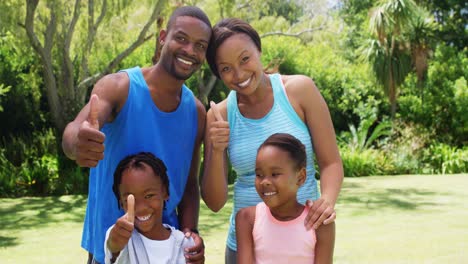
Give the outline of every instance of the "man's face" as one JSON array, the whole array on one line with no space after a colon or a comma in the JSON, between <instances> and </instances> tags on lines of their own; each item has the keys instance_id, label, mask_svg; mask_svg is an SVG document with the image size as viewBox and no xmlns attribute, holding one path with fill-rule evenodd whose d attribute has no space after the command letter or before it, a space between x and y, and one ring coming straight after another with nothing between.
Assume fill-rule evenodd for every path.
<instances>
[{"instance_id":1,"label":"man's face","mask_svg":"<svg viewBox=\"0 0 468 264\"><path fill-rule=\"evenodd\" d=\"M187 80L195 71L199 69L204 61L211 34L211 28L199 19L188 16L179 16L167 31L161 31L161 41L163 41L163 48L161 53L160 62L166 71L177 79L180 80Z\"/></svg>"}]
</instances>

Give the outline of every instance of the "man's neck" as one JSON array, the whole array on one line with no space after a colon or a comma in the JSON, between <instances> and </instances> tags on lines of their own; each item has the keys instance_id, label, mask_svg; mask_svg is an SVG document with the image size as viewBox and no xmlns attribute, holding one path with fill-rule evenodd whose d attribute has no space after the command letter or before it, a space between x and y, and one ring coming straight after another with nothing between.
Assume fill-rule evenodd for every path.
<instances>
[{"instance_id":1,"label":"man's neck","mask_svg":"<svg viewBox=\"0 0 468 264\"><path fill-rule=\"evenodd\" d=\"M179 80L175 78L166 71L159 63L149 68L146 68L143 72L144 77L149 89L152 98L154 102L158 109L164 112L171 112L176 110L180 102L181 98L181 94L182 86L185 80Z\"/></svg>"},{"instance_id":2,"label":"man's neck","mask_svg":"<svg viewBox=\"0 0 468 264\"><path fill-rule=\"evenodd\" d=\"M148 86L152 92L156 91L159 93L163 93L168 95L179 96L183 83L184 85L184 80L177 79L166 71L162 65L158 63L158 64L146 69L148 69L144 75L145 80Z\"/></svg>"}]
</instances>

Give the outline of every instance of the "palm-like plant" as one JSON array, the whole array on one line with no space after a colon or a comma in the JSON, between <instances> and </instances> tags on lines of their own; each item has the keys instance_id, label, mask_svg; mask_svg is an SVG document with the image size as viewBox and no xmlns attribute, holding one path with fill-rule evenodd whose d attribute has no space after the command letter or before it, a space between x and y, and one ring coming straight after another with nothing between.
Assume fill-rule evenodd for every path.
<instances>
[{"instance_id":1,"label":"palm-like plant","mask_svg":"<svg viewBox=\"0 0 468 264\"><path fill-rule=\"evenodd\" d=\"M434 20L430 18L428 12L422 9L418 9L416 13L413 22L413 28L407 35L409 41L411 45L411 52L412 62L417 76L418 82L418 86L421 92L421 100L423 100L423 85L426 78L428 67L428 61L429 57L432 52L433 41L434 39L435 25Z\"/></svg>"},{"instance_id":2,"label":"palm-like plant","mask_svg":"<svg viewBox=\"0 0 468 264\"><path fill-rule=\"evenodd\" d=\"M417 6L413 0L381 0L378 6L371 10L370 15L369 28L374 37L365 44L364 55L371 64L378 83L383 86L385 92L390 100L392 117L394 117L396 110L396 104L398 93L398 89L412 69L413 64L422 80L427 69L427 60L430 49L427 40L428 28L428 15Z\"/></svg>"},{"instance_id":3,"label":"palm-like plant","mask_svg":"<svg viewBox=\"0 0 468 264\"><path fill-rule=\"evenodd\" d=\"M377 122L377 113L372 114L367 116L362 116L358 127L356 128L353 124L349 124L350 136L347 143L350 149L354 151L362 152L364 150L371 148L372 144L379 138L383 136L390 136L392 132L392 126L391 122L383 121L379 123L372 129L371 129L373 125Z\"/></svg>"}]
</instances>

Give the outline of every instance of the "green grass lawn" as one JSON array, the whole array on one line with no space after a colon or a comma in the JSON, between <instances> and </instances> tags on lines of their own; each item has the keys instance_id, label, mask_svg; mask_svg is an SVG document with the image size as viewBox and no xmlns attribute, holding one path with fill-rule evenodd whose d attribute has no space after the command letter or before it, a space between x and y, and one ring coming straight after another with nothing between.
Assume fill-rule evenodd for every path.
<instances>
[{"instance_id":1,"label":"green grass lawn","mask_svg":"<svg viewBox=\"0 0 468 264\"><path fill-rule=\"evenodd\" d=\"M335 263L468 263L468 174L458 175L383 176L359 178L346 178L337 207L337 235L335 251ZM40 198L0 199L0 258L2 263L85 263L86 253L80 246L82 224L86 203L86 196L63 196ZM217 214L210 212L202 202L200 221L200 230L205 240L206 248L206 263L223 263L226 234L229 216L232 206L231 202Z\"/></svg>"}]
</instances>

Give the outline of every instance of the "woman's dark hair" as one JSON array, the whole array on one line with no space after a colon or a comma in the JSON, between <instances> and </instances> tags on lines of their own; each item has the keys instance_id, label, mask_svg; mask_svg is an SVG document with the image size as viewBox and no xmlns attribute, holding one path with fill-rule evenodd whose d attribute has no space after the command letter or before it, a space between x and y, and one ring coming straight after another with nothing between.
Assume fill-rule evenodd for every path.
<instances>
[{"instance_id":1,"label":"woman's dark hair","mask_svg":"<svg viewBox=\"0 0 468 264\"><path fill-rule=\"evenodd\" d=\"M211 23L209 19L205 13L199 8L195 6L183 6L174 10L169 19L166 28L167 31L169 31L175 21L178 17L185 16L189 16L197 19L203 22L210 28L211 28Z\"/></svg>"},{"instance_id":2,"label":"woman's dark hair","mask_svg":"<svg viewBox=\"0 0 468 264\"><path fill-rule=\"evenodd\" d=\"M212 72L219 78L220 78L219 72L218 72L215 61L217 50L225 40L234 35L237 34L243 33L250 37L250 38L261 53L261 40L259 35L255 29L246 22L240 19L234 18L226 18L217 23L213 28L212 34L206 56L206 58Z\"/></svg>"},{"instance_id":3,"label":"woman's dark hair","mask_svg":"<svg viewBox=\"0 0 468 264\"><path fill-rule=\"evenodd\" d=\"M141 152L136 154L127 156L119 162L116 169L114 173L114 181L112 189L117 199L119 210L120 208L120 196L119 185L120 185L123 172L128 169L144 169L144 164L148 165L153 171L154 175L160 178L165 188L168 195L169 195L169 179L167 173L167 169L163 161L155 156L149 152Z\"/></svg>"},{"instance_id":4,"label":"woman's dark hair","mask_svg":"<svg viewBox=\"0 0 468 264\"><path fill-rule=\"evenodd\" d=\"M305 150L305 146L295 137L289 134L285 133L276 133L267 138L259 147L257 153L263 148L267 146L274 146L279 148L287 152L290 156L292 160L296 163L295 165L296 169L306 168L307 158L306 152Z\"/></svg>"}]
</instances>

